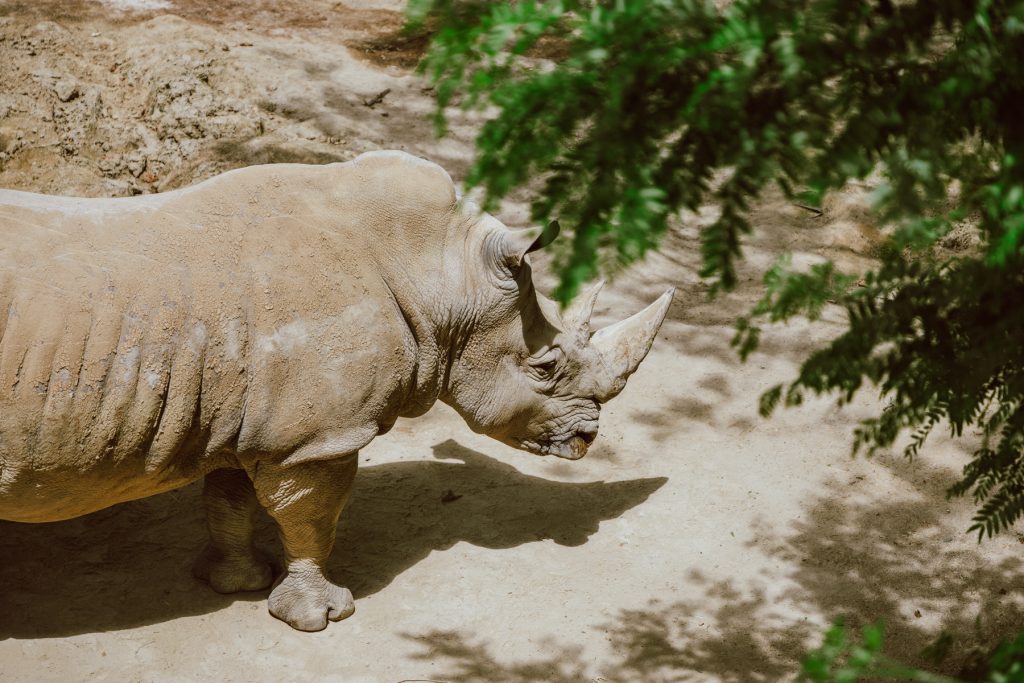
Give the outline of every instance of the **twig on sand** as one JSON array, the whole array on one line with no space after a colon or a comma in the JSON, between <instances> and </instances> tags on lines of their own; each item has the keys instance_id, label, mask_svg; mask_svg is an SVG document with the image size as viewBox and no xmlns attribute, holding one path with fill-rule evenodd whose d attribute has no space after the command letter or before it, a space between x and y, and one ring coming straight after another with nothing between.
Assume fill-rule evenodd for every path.
<instances>
[{"instance_id":1,"label":"twig on sand","mask_svg":"<svg viewBox=\"0 0 1024 683\"><path fill-rule=\"evenodd\" d=\"M797 207L808 211L814 213L817 217L823 215L823 210L819 208L797 203L792 204Z\"/></svg>"},{"instance_id":2,"label":"twig on sand","mask_svg":"<svg viewBox=\"0 0 1024 683\"><path fill-rule=\"evenodd\" d=\"M391 88L387 88L380 92L371 99L364 99L363 102L364 106L372 108L376 105L381 103L387 95L391 92Z\"/></svg>"}]
</instances>

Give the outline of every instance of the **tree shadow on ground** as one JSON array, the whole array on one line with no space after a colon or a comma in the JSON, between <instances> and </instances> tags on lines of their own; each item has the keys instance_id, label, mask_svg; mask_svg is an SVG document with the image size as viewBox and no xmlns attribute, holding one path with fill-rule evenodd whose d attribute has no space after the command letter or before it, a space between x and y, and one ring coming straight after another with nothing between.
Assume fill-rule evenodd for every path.
<instances>
[{"instance_id":1,"label":"tree shadow on ground","mask_svg":"<svg viewBox=\"0 0 1024 683\"><path fill-rule=\"evenodd\" d=\"M736 682L792 680L806 651L820 639L824 624L842 616L853 630L882 619L886 626L887 653L909 663L973 681L979 660L1001 640L1012 637L1024 623L1024 562L1015 556L988 562L948 519L944 491L955 477L949 471L897 465L890 471L916 487L920 495L894 501L868 497L850 503L850 483L831 482L783 534L757 527L749 551L771 559L775 567L757 581L741 586L732 580L712 581L692 570L685 581L700 591L700 597L671 603L654 601L642 608L620 611L611 622L591 628L604 634L610 645L610 658L599 664L586 659L572 643L553 644L542 658L516 662L503 661L487 643L453 630L406 635L422 647L418 657L435 665L431 677L439 681L529 683L565 683L582 680L649 683L711 679ZM924 654L925 649L944 641L946 650L937 665Z\"/></svg>"},{"instance_id":2,"label":"tree shadow on ground","mask_svg":"<svg viewBox=\"0 0 1024 683\"><path fill-rule=\"evenodd\" d=\"M724 681L770 683L791 678L794 670L789 661L778 653L798 652L810 633L804 624L788 624L769 632L759 615L767 609L768 602L761 591L743 597L728 581L707 584L705 597L698 601L682 601L669 604L653 601L644 608L620 611L613 622L600 624L590 630L602 633L608 641L614 658L597 666L581 654L581 649L570 644L545 644L546 651L555 653L533 660L516 662L500 661L488 644L456 631L438 631L406 636L424 648L415 658L443 667L430 674L433 680L446 683L576 683L587 680L621 683L654 683L712 679ZM704 581L699 575L693 575L690 580Z\"/></svg>"},{"instance_id":3,"label":"tree shadow on ground","mask_svg":"<svg viewBox=\"0 0 1024 683\"><path fill-rule=\"evenodd\" d=\"M667 481L663 477L615 482L564 483L526 475L510 466L450 440L434 446L435 457L446 460L392 463L363 467L358 474L352 500L344 512L330 569L335 578L352 589L357 598L374 594L431 553L464 541L484 548L505 549L544 539L571 546L584 544L604 520L612 519L644 501ZM206 538L198 484L162 495L121 505L73 520L46 524L0 523L0 637L37 638L130 628L184 616L212 613L237 600L263 600L268 592L220 596L191 577L190 566ZM263 519L257 536L262 545L277 545L271 521Z\"/></svg>"},{"instance_id":4,"label":"tree shadow on ground","mask_svg":"<svg viewBox=\"0 0 1024 683\"><path fill-rule=\"evenodd\" d=\"M945 491L960 478L954 470L930 467L900 458L892 462L887 470L905 484L912 486L916 495L898 501L869 498L853 505L843 502L843 494L864 484L859 481L833 482L805 517L791 524L791 535L775 538L768 534L752 545L768 553L774 558L800 567L792 577L793 584L784 597L807 612L818 611L831 620L843 616L854 629L884 619L890 655L922 667L931 664L922 652L945 633L949 648L937 671L967 677L976 666L978 657L1024 626L1024 559L1012 550L1000 559L986 559L956 518L951 517Z\"/></svg>"},{"instance_id":5,"label":"tree shadow on ground","mask_svg":"<svg viewBox=\"0 0 1024 683\"><path fill-rule=\"evenodd\" d=\"M235 167L269 164L327 164L343 161L344 157L339 154L307 149L297 144L267 144L255 147L247 145L250 140L222 140L213 145L221 160Z\"/></svg>"}]
</instances>

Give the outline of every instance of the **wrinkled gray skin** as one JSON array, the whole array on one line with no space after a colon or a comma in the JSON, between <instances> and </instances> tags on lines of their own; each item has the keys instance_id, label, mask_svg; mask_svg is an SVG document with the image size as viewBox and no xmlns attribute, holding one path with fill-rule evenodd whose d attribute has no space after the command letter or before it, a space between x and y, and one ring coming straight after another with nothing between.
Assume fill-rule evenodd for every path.
<instances>
[{"instance_id":1,"label":"wrinkled gray skin","mask_svg":"<svg viewBox=\"0 0 1024 683\"><path fill-rule=\"evenodd\" d=\"M449 176L438 166L399 152L384 152L329 166L277 165L236 170L187 189L156 196L111 200L71 199L0 190L0 519L28 522L59 520L164 491L204 477L210 541L194 570L220 593L263 589L272 583L271 566L251 544L252 516L259 504L277 521L286 555L285 571L269 596L270 613L300 630L315 631L354 612L351 592L330 582L322 572L356 471L358 450L402 416L422 415L438 398L455 407L472 429L533 453L579 459L597 434L599 405L618 394L649 349L671 301L671 291L633 318L592 334L587 326L598 285L562 314L533 288L526 253L544 243L532 231L512 231L458 197Z\"/></svg>"}]
</instances>

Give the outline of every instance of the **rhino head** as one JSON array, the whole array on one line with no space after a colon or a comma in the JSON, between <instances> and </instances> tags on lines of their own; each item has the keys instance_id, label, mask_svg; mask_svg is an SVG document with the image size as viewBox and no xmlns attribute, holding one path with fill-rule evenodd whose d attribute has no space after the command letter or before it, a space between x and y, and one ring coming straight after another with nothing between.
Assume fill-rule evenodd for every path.
<instances>
[{"instance_id":1,"label":"rhino head","mask_svg":"<svg viewBox=\"0 0 1024 683\"><path fill-rule=\"evenodd\" d=\"M449 364L449 376L443 401L454 407L473 430L537 455L551 455L574 460L584 456L597 435L600 406L620 393L648 352L669 308L675 289L668 290L644 310L620 322L592 333L589 320L603 282L599 281L581 293L565 310L535 290L527 254L548 244L559 232L555 221L539 237L534 230L511 231L491 216L483 215L469 244L477 260L482 255L484 268L469 271L468 291L481 293L469 305L474 311Z\"/></svg>"}]
</instances>

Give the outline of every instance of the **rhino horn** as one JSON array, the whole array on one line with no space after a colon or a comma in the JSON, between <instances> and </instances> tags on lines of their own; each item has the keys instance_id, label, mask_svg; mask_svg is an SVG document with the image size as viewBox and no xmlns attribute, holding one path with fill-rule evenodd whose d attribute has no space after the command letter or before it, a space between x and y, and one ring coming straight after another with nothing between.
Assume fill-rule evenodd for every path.
<instances>
[{"instance_id":1,"label":"rhino horn","mask_svg":"<svg viewBox=\"0 0 1024 683\"><path fill-rule=\"evenodd\" d=\"M597 298L605 283L602 278L576 296L562 314L562 319L565 330L573 332L579 335L584 343L590 338L590 321Z\"/></svg>"},{"instance_id":2,"label":"rhino horn","mask_svg":"<svg viewBox=\"0 0 1024 683\"><path fill-rule=\"evenodd\" d=\"M558 235L560 231L560 226L557 220L551 222L538 234L536 228L531 228L519 230L510 230L505 232L501 241L501 252L499 260L514 272L520 267L526 254L548 246Z\"/></svg>"},{"instance_id":3,"label":"rhino horn","mask_svg":"<svg viewBox=\"0 0 1024 683\"><path fill-rule=\"evenodd\" d=\"M603 362L603 376L598 379L596 399L600 402L606 402L622 391L628 378L637 368L649 351L666 315L674 294L674 288L668 290L644 310L624 320L597 331L591 338L590 344L597 351Z\"/></svg>"}]
</instances>

